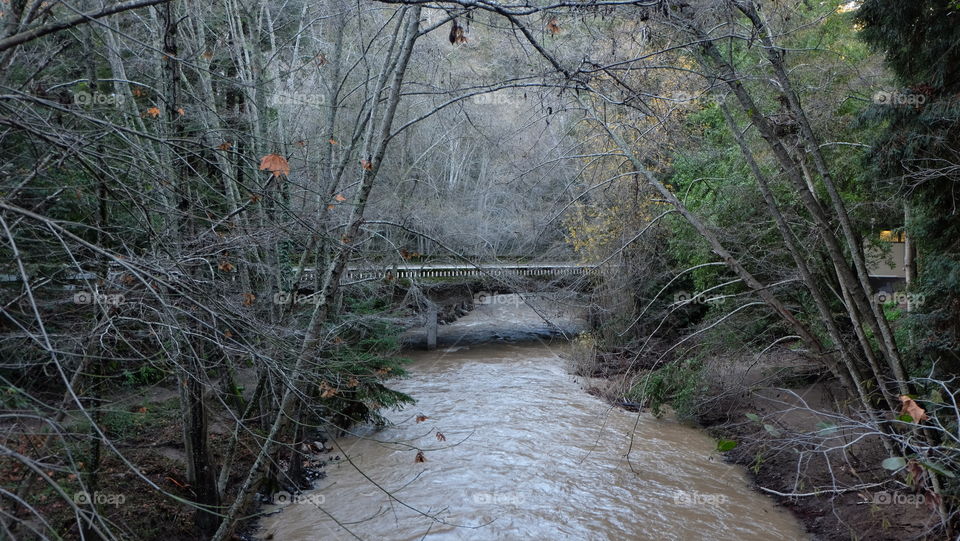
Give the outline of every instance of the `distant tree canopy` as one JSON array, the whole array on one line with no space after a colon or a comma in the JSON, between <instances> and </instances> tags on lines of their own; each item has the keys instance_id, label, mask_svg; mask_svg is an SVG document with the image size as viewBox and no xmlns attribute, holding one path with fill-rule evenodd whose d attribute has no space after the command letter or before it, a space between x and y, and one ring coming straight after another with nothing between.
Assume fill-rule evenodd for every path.
<instances>
[{"instance_id":1,"label":"distant tree canopy","mask_svg":"<svg viewBox=\"0 0 960 541\"><path fill-rule=\"evenodd\" d=\"M925 302L919 308L916 328L921 330L916 353L929 360L950 361L951 371L957 368L960 331L960 216L957 205L960 194L960 34L960 8L954 0L922 0L907 2L892 0L866 0L856 15L863 40L885 56L887 64L903 88L893 94L907 98L873 106L865 115L868 120L886 126L873 143L873 150L866 158L867 168L879 192L902 198L909 207L906 230L916 240L918 253L917 291L924 295Z\"/></svg>"}]
</instances>

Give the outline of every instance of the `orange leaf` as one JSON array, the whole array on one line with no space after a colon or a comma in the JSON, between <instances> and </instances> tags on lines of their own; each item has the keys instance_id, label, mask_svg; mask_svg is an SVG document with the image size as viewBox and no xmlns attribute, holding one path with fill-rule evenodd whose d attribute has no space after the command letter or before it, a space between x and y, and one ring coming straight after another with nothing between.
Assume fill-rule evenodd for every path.
<instances>
[{"instance_id":1,"label":"orange leaf","mask_svg":"<svg viewBox=\"0 0 960 541\"><path fill-rule=\"evenodd\" d=\"M330 203L327 207L328 210L331 210L335 208L335 205L331 204Z\"/></svg>"},{"instance_id":2,"label":"orange leaf","mask_svg":"<svg viewBox=\"0 0 960 541\"><path fill-rule=\"evenodd\" d=\"M419 450L415 458L415 463L421 463L426 462L426 459L422 450Z\"/></svg>"},{"instance_id":3,"label":"orange leaf","mask_svg":"<svg viewBox=\"0 0 960 541\"><path fill-rule=\"evenodd\" d=\"M178 114L181 116L182 116L186 113L185 112L184 108L181 107L177 109Z\"/></svg>"},{"instance_id":4,"label":"orange leaf","mask_svg":"<svg viewBox=\"0 0 960 541\"><path fill-rule=\"evenodd\" d=\"M439 441L446 441L446 438L444 434L438 431L436 434L436 439Z\"/></svg>"},{"instance_id":5,"label":"orange leaf","mask_svg":"<svg viewBox=\"0 0 960 541\"><path fill-rule=\"evenodd\" d=\"M242 304L245 306L251 306L254 302L256 298L255 294L249 293L244 293L243 295L243 299Z\"/></svg>"},{"instance_id":6,"label":"orange leaf","mask_svg":"<svg viewBox=\"0 0 960 541\"><path fill-rule=\"evenodd\" d=\"M146 110L146 115L156 118L160 116L161 112L159 108L154 106L155 107L151 107Z\"/></svg>"},{"instance_id":7,"label":"orange leaf","mask_svg":"<svg viewBox=\"0 0 960 541\"><path fill-rule=\"evenodd\" d=\"M302 148L306 146L306 142L304 140L300 140L293 143L296 144L294 145Z\"/></svg>"},{"instance_id":8,"label":"orange leaf","mask_svg":"<svg viewBox=\"0 0 960 541\"><path fill-rule=\"evenodd\" d=\"M262 170L268 170L276 177L283 175L289 175L290 171L290 167L286 159L282 156L278 154L269 154L262 157L259 169Z\"/></svg>"},{"instance_id":9,"label":"orange leaf","mask_svg":"<svg viewBox=\"0 0 960 541\"><path fill-rule=\"evenodd\" d=\"M430 418L424 415L418 415L415 420L416 420L416 423L419 423L425 421L429 419Z\"/></svg>"},{"instance_id":10,"label":"orange leaf","mask_svg":"<svg viewBox=\"0 0 960 541\"><path fill-rule=\"evenodd\" d=\"M360 162L361 167L365 170L372 170L373 166L373 164L369 161L365 159L361 159Z\"/></svg>"},{"instance_id":11,"label":"orange leaf","mask_svg":"<svg viewBox=\"0 0 960 541\"><path fill-rule=\"evenodd\" d=\"M261 197L259 195L255 194L251 194L250 198L249 199L252 203L256 203L260 201Z\"/></svg>"},{"instance_id":12,"label":"orange leaf","mask_svg":"<svg viewBox=\"0 0 960 541\"><path fill-rule=\"evenodd\" d=\"M353 388L359 386L359 382L357 378L353 377L352 376L348 382L348 387Z\"/></svg>"},{"instance_id":13,"label":"orange leaf","mask_svg":"<svg viewBox=\"0 0 960 541\"><path fill-rule=\"evenodd\" d=\"M325 380L321 385L320 390L321 388L321 398L331 398L337 394L337 389L331 387Z\"/></svg>"},{"instance_id":14,"label":"orange leaf","mask_svg":"<svg viewBox=\"0 0 960 541\"><path fill-rule=\"evenodd\" d=\"M900 398L902 404L901 415L908 415L917 423L929 419L924 409L919 406L913 399L906 395L901 395Z\"/></svg>"},{"instance_id":15,"label":"orange leaf","mask_svg":"<svg viewBox=\"0 0 960 541\"><path fill-rule=\"evenodd\" d=\"M225 272L230 272L234 270L236 268L232 264L226 261L221 261L218 266L218 269Z\"/></svg>"},{"instance_id":16,"label":"orange leaf","mask_svg":"<svg viewBox=\"0 0 960 541\"><path fill-rule=\"evenodd\" d=\"M207 60L211 60L214 56L213 52L209 51L205 51L202 56Z\"/></svg>"},{"instance_id":17,"label":"orange leaf","mask_svg":"<svg viewBox=\"0 0 960 541\"><path fill-rule=\"evenodd\" d=\"M233 337L233 333L229 330L227 330L224 332L224 336L227 338L231 338Z\"/></svg>"},{"instance_id":18,"label":"orange leaf","mask_svg":"<svg viewBox=\"0 0 960 541\"><path fill-rule=\"evenodd\" d=\"M220 150L226 151L231 149L232 147L232 142L230 141L225 141L218 146L217 149Z\"/></svg>"},{"instance_id":19,"label":"orange leaf","mask_svg":"<svg viewBox=\"0 0 960 541\"><path fill-rule=\"evenodd\" d=\"M560 32L560 28L555 18L551 18L547 25L547 29L554 35Z\"/></svg>"},{"instance_id":20,"label":"orange leaf","mask_svg":"<svg viewBox=\"0 0 960 541\"><path fill-rule=\"evenodd\" d=\"M341 194L337 194L334 198L336 201L341 202L345 201L348 199L346 197Z\"/></svg>"},{"instance_id":21,"label":"orange leaf","mask_svg":"<svg viewBox=\"0 0 960 541\"><path fill-rule=\"evenodd\" d=\"M331 144L338 144L336 140L332 138L331 138L327 141Z\"/></svg>"},{"instance_id":22,"label":"orange leaf","mask_svg":"<svg viewBox=\"0 0 960 541\"><path fill-rule=\"evenodd\" d=\"M138 87L136 87L132 90L132 94L136 97L140 97L143 95L143 91Z\"/></svg>"}]
</instances>

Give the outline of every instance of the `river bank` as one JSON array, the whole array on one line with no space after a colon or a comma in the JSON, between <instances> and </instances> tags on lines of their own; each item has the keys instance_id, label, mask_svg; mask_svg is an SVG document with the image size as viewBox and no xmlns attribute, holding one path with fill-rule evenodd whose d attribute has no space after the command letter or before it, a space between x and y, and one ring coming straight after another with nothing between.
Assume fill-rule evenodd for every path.
<instances>
[{"instance_id":1,"label":"river bank","mask_svg":"<svg viewBox=\"0 0 960 541\"><path fill-rule=\"evenodd\" d=\"M814 539L826 541L928 539L922 534L938 519L931 502L902 485L897 484L881 465L887 454L879 440L851 430L827 452L816 436L827 431L836 435L838 418L855 419L857 414L834 380L812 363L805 361L791 350L774 348L762 358L712 360L705 371L701 395L687 422L720 441L735 443L735 447L722 453L724 460L744 468L756 490L774 499L781 507L790 511ZM589 368L605 377L587 379L585 389L619 407L648 412L647 404L624 404L620 398L627 381L635 381L643 371L626 372L628 354L619 353L596 353L596 362Z\"/></svg>"}]
</instances>

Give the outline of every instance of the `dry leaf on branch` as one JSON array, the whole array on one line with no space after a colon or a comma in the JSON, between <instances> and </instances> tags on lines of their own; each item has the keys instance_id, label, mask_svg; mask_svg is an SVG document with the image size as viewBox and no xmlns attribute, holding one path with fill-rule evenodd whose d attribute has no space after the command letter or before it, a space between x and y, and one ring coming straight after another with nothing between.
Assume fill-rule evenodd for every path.
<instances>
[{"instance_id":1,"label":"dry leaf on branch","mask_svg":"<svg viewBox=\"0 0 960 541\"><path fill-rule=\"evenodd\" d=\"M416 456L415 459L415 463L421 463L426 462L426 459L422 450L421 450L419 451L418 451Z\"/></svg>"},{"instance_id":2,"label":"dry leaf on branch","mask_svg":"<svg viewBox=\"0 0 960 541\"><path fill-rule=\"evenodd\" d=\"M416 423L419 423L425 421L429 419L430 418L424 415L417 415L415 419Z\"/></svg>"},{"instance_id":3,"label":"dry leaf on branch","mask_svg":"<svg viewBox=\"0 0 960 541\"><path fill-rule=\"evenodd\" d=\"M559 33L561 29L557 23L556 18L551 18L547 24L547 28L550 33L555 35Z\"/></svg>"},{"instance_id":4,"label":"dry leaf on branch","mask_svg":"<svg viewBox=\"0 0 960 541\"><path fill-rule=\"evenodd\" d=\"M290 167L286 159L282 156L278 154L267 154L261 158L259 170L268 170L276 177L283 175L288 176L290 172Z\"/></svg>"},{"instance_id":5,"label":"dry leaf on branch","mask_svg":"<svg viewBox=\"0 0 960 541\"><path fill-rule=\"evenodd\" d=\"M919 406L913 399L906 395L901 395L900 398L902 404L901 415L909 415L913 420L913 421L918 423L929 419L924 409Z\"/></svg>"}]
</instances>

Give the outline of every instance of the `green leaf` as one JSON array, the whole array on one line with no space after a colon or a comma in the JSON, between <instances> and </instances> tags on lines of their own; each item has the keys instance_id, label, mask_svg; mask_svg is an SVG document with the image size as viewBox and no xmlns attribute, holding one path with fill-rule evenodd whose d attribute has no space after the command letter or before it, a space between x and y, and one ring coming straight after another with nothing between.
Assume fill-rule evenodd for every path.
<instances>
[{"instance_id":1,"label":"green leaf","mask_svg":"<svg viewBox=\"0 0 960 541\"><path fill-rule=\"evenodd\" d=\"M760 422L760 417L757 415L753 413L746 413L745 416L752 421L756 422Z\"/></svg>"},{"instance_id":2,"label":"green leaf","mask_svg":"<svg viewBox=\"0 0 960 541\"><path fill-rule=\"evenodd\" d=\"M732 440L724 440L722 439L717 441L717 450L721 452L729 451L737 447L738 443Z\"/></svg>"},{"instance_id":3,"label":"green leaf","mask_svg":"<svg viewBox=\"0 0 960 541\"><path fill-rule=\"evenodd\" d=\"M903 414L899 416L898 415L897 420L909 423L913 423L914 419L908 414Z\"/></svg>"},{"instance_id":4,"label":"green leaf","mask_svg":"<svg viewBox=\"0 0 960 541\"><path fill-rule=\"evenodd\" d=\"M777 428L772 425L768 424L764 424L764 429L770 434L775 437L780 437L781 433Z\"/></svg>"},{"instance_id":5,"label":"green leaf","mask_svg":"<svg viewBox=\"0 0 960 541\"><path fill-rule=\"evenodd\" d=\"M817 423L816 428L818 429L818 433L822 435L826 435L831 434L837 431L837 425L822 421Z\"/></svg>"},{"instance_id":6,"label":"green leaf","mask_svg":"<svg viewBox=\"0 0 960 541\"><path fill-rule=\"evenodd\" d=\"M889 457L882 462L881 466L885 469L892 471L898 470L902 468L906 465L906 460L902 457Z\"/></svg>"},{"instance_id":7,"label":"green leaf","mask_svg":"<svg viewBox=\"0 0 960 541\"><path fill-rule=\"evenodd\" d=\"M919 461L921 466L938 474L950 478L955 478L955 476L952 472L948 470L942 465L938 463L934 462L929 462Z\"/></svg>"}]
</instances>

